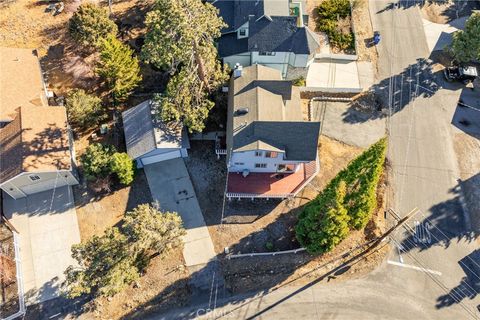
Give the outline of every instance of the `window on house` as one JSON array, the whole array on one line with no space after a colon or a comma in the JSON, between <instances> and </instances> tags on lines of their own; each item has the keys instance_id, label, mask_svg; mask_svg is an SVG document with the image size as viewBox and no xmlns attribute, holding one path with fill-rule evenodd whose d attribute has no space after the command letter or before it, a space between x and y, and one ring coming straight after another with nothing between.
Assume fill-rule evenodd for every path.
<instances>
[{"instance_id":1,"label":"window on house","mask_svg":"<svg viewBox=\"0 0 480 320\"><path fill-rule=\"evenodd\" d=\"M238 166L243 165L245 164L242 162L235 162L234 165L240 165Z\"/></svg>"},{"instance_id":2,"label":"window on house","mask_svg":"<svg viewBox=\"0 0 480 320\"><path fill-rule=\"evenodd\" d=\"M239 29L239 36L242 37L246 37L247 35L247 30L246 28L243 28Z\"/></svg>"},{"instance_id":3,"label":"window on house","mask_svg":"<svg viewBox=\"0 0 480 320\"><path fill-rule=\"evenodd\" d=\"M256 163L255 166L255 168L266 168L267 166L267 164L265 163Z\"/></svg>"},{"instance_id":4,"label":"window on house","mask_svg":"<svg viewBox=\"0 0 480 320\"><path fill-rule=\"evenodd\" d=\"M266 152L265 155L266 158L276 158L278 155L278 153L276 152Z\"/></svg>"},{"instance_id":5,"label":"window on house","mask_svg":"<svg viewBox=\"0 0 480 320\"><path fill-rule=\"evenodd\" d=\"M29 178L33 181L41 180L39 179L41 178L37 175L30 175Z\"/></svg>"},{"instance_id":6,"label":"window on house","mask_svg":"<svg viewBox=\"0 0 480 320\"><path fill-rule=\"evenodd\" d=\"M262 157L263 156L263 152L261 151L255 151L255 156L258 157Z\"/></svg>"},{"instance_id":7,"label":"window on house","mask_svg":"<svg viewBox=\"0 0 480 320\"><path fill-rule=\"evenodd\" d=\"M261 51L260 50L259 55L264 56L274 56L275 54L275 52Z\"/></svg>"}]
</instances>

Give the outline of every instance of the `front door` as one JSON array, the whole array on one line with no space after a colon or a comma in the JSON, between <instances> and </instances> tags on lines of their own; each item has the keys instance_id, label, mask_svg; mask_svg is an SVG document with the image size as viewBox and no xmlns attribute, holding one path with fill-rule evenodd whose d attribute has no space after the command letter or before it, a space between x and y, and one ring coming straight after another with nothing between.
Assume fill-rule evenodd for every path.
<instances>
[{"instance_id":1,"label":"front door","mask_svg":"<svg viewBox=\"0 0 480 320\"><path fill-rule=\"evenodd\" d=\"M278 164L277 167L277 172L290 173L295 171L295 164Z\"/></svg>"}]
</instances>

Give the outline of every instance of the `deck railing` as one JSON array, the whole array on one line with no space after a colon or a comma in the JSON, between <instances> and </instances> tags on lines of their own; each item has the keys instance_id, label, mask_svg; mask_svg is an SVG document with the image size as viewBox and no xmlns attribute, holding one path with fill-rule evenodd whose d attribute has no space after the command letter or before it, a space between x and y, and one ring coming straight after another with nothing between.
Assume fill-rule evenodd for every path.
<instances>
[{"instance_id":1,"label":"deck railing","mask_svg":"<svg viewBox=\"0 0 480 320\"><path fill-rule=\"evenodd\" d=\"M305 178L303 182L295 188L293 192L282 194L264 194L242 193L237 193L227 192L226 197L230 200L233 198L241 199L244 198L248 198L252 199L256 198L271 199L283 199L292 198L296 196L303 188L313 180L319 171L320 165L317 157L316 161L304 164L304 172Z\"/></svg>"}]
</instances>

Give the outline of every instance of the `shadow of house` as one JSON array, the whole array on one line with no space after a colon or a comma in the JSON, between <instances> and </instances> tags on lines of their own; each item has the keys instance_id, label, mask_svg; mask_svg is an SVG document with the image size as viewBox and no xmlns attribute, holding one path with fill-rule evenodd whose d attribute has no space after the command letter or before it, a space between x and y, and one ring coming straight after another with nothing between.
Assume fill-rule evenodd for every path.
<instances>
[{"instance_id":1,"label":"shadow of house","mask_svg":"<svg viewBox=\"0 0 480 320\"><path fill-rule=\"evenodd\" d=\"M449 307L455 304L461 304L463 300L467 299L472 300L478 296L480 291L480 250L478 249L463 258L458 262L465 273L465 275L457 286L451 289L447 294L440 296L437 300L436 308L439 309ZM470 309L471 314L475 315L477 311ZM463 307L469 309L467 305ZM478 303L477 310L480 306Z\"/></svg>"},{"instance_id":2,"label":"shadow of house","mask_svg":"<svg viewBox=\"0 0 480 320\"><path fill-rule=\"evenodd\" d=\"M440 71L433 72L433 60L422 58L418 58L417 63L409 65L400 73L382 80L378 83L374 85L372 89L376 92L377 98L382 104L381 112L372 113L369 117L359 117L353 106L343 114L343 121L349 123L355 123L362 122L379 118L385 118L390 114L392 115L404 109L409 104L419 97L423 97L428 98L433 96L441 87L436 81L432 80L440 76ZM390 96L392 96L392 103L390 103Z\"/></svg>"}]
</instances>

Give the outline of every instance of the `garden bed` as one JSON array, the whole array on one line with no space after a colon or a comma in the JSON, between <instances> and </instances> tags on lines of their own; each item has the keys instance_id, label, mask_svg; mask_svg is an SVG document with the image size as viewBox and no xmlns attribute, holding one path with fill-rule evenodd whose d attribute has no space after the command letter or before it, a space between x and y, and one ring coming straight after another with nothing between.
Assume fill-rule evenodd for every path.
<instances>
[{"instance_id":1,"label":"garden bed","mask_svg":"<svg viewBox=\"0 0 480 320\"><path fill-rule=\"evenodd\" d=\"M316 26L315 30L326 33L333 53L341 53L355 55L356 53L356 49L354 29L352 17L352 8L349 0L325 0L320 3L318 7L316 7Z\"/></svg>"}]
</instances>

